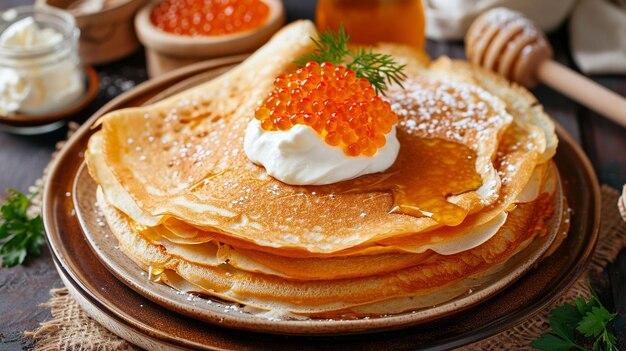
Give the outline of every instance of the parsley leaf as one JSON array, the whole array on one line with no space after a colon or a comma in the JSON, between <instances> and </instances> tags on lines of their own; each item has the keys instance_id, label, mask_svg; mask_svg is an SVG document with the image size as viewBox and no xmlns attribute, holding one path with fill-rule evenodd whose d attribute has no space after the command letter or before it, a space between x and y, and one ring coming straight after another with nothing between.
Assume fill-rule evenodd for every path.
<instances>
[{"instance_id":1,"label":"parsley leaf","mask_svg":"<svg viewBox=\"0 0 626 351\"><path fill-rule=\"evenodd\" d=\"M28 218L27 210L30 203L30 199L15 189L9 189L6 201L0 208L0 256L2 260L2 266L7 267L11 267L23 263L25 259L28 255L37 256L41 254L41 250L45 242L43 235L43 224L40 215L33 218Z\"/></svg>"},{"instance_id":2,"label":"parsley leaf","mask_svg":"<svg viewBox=\"0 0 626 351\"><path fill-rule=\"evenodd\" d=\"M575 349L576 345L572 341L566 340L554 335L550 334L544 334L532 342L531 346L540 350L549 351L567 351Z\"/></svg>"},{"instance_id":3,"label":"parsley leaf","mask_svg":"<svg viewBox=\"0 0 626 351\"><path fill-rule=\"evenodd\" d=\"M570 304L566 304L555 307L551 312L550 325L552 329L557 335L570 340L574 339L574 332L576 327L582 316L579 312L576 307Z\"/></svg>"},{"instance_id":4,"label":"parsley leaf","mask_svg":"<svg viewBox=\"0 0 626 351\"><path fill-rule=\"evenodd\" d=\"M580 316L584 316L586 314L587 310L587 304L583 298L581 297L580 297L575 300L576 307L580 315Z\"/></svg>"},{"instance_id":5,"label":"parsley leaf","mask_svg":"<svg viewBox=\"0 0 626 351\"><path fill-rule=\"evenodd\" d=\"M586 337L596 337L600 335L605 329L607 324L614 318L615 318L616 314L612 314L603 307L592 307L591 312L588 312L578 324L576 329Z\"/></svg>"},{"instance_id":6,"label":"parsley leaf","mask_svg":"<svg viewBox=\"0 0 626 351\"><path fill-rule=\"evenodd\" d=\"M601 303L595 294L587 302L582 298L576 299L573 304L566 304L555 307L550 314L549 323L553 333L545 333L531 343L532 347L545 351L563 351L570 350L617 351L616 338L612 333L610 327L610 322L616 317L617 313L610 313ZM591 345L591 350L586 346Z\"/></svg>"}]
</instances>

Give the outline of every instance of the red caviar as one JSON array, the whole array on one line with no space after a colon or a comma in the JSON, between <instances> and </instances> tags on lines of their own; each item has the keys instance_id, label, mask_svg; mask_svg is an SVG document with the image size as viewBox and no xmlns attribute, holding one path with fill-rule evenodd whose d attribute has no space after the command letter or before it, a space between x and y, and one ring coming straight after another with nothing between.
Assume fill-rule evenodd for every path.
<instances>
[{"instance_id":1,"label":"red caviar","mask_svg":"<svg viewBox=\"0 0 626 351\"><path fill-rule=\"evenodd\" d=\"M154 7L150 16L152 23L157 27L164 31L179 35L200 36L222 35L245 31L259 27L266 22L269 12L269 6L262 1L258 0L165 0Z\"/></svg>"},{"instance_id":2,"label":"red caviar","mask_svg":"<svg viewBox=\"0 0 626 351\"><path fill-rule=\"evenodd\" d=\"M364 78L357 79L354 71L327 62L320 65L312 60L305 66L290 74L277 77L274 82L275 88L255 112L255 118L261 122L261 127L266 131L289 130L295 123L310 126L328 145L341 147L348 156L372 156L386 144L386 134L390 132L398 117L391 109L390 104L377 96L369 81Z\"/></svg>"}]
</instances>

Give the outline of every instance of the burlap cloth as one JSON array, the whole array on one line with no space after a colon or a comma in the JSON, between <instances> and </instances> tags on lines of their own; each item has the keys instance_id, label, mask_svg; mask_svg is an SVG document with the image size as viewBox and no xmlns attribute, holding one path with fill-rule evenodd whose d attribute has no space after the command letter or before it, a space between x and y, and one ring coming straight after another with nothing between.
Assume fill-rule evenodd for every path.
<instances>
[{"instance_id":1,"label":"burlap cloth","mask_svg":"<svg viewBox=\"0 0 626 351\"><path fill-rule=\"evenodd\" d=\"M589 289L590 277L602 271L606 265L614 260L622 248L626 247L626 225L620 215L617 204L620 193L611 187L602 186L601 230L597 247L592 258L591 263L584 274L550 306L518 326L505 331L489 338L464 347L459 350L534 350L528 344L549 330L548 317L550 311L554 306L572 301L578 297L588 298L591 293ZM35 340L35 351L70 350L138 350L140 349L113 334L89 317L69 294L66 288L50 290L52 298L40 306L51 310L52 319L42 323L37 330L26 332L24 336ZM38 212L41 199L35 199L33 212ZM40 180L30 191L37 191L44 182ZM70 135L78 125L72 124L70 128ZM57 145L57 150L64 146L62 142ZM44 173L44 179L47 173L47 169Z\"/></svg>"}]
</instances>

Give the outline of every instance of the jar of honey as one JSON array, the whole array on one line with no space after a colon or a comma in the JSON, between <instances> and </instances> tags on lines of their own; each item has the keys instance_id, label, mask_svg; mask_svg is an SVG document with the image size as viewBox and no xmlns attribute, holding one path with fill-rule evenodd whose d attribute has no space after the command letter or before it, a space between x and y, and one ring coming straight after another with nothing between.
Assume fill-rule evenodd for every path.
<instances>
[{"instance_id":1,"label":"jar of honey","mask_svg":"<svg viewBox=\"0 0 626 351\"><path fill-rule=\"evenodd\" d=\"M319 0L316 13L316 21L318 29L322 32L328 28L336 30L343 25L352 42L358 44L374 44L378 42L391 42L407 44L423 50L425 42L425 19L421 0Z\"/></svg>"}]
</instances>

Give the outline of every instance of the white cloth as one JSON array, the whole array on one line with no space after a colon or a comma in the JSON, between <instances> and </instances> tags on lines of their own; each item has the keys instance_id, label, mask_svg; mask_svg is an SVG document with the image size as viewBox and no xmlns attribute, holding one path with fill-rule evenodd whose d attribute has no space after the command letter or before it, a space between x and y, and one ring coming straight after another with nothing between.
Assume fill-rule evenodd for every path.
<instances>
[{"instance_id":1,"label":"white cloth","mask_svg":"<svg viewBox=\"0 0 626 351\"><path fill-rule=\"evenodd\" d=\"M574 60L584 74L594 74L613 73L626 74L626 0L620 0L615 3L604 0L581 0L574 10L570 23L570 44Z\"/></svg>"},{"instance_id":2,"label":"white cloth","mask_svg":"<svg viewBox=\"0 0 626 351\"><path fill-rule=\"evenodd\" d=\"M496 7L506 7L520 12L537 24L541 29L547 32L557 28L569 14L576 0L459 0L422 0L426 17L426 33L428 38L438 40L462 40L469 27L476 17L486 10Z\"/></svg>"}]
</instances>

